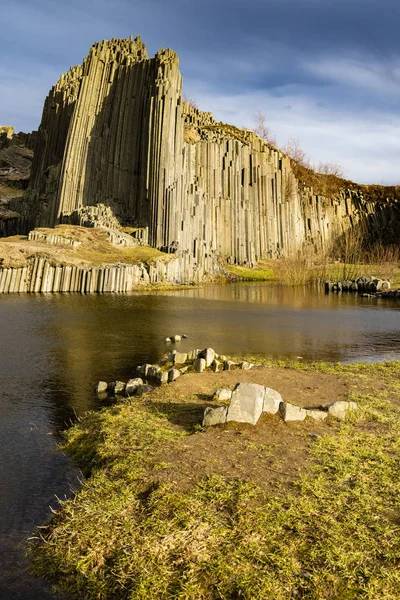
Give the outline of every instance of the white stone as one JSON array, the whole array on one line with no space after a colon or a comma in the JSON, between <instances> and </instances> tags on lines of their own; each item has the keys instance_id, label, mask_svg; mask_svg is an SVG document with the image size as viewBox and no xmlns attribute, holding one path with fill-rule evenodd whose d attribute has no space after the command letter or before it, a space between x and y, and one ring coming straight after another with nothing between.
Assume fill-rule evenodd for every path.
<instances>
[{"instance_id":1,"label":"white stone","mask_svg":"<svg viewBox=\"0 0 400 600\"><path fill-rule=\"evenodd\" d=\"M175 364L183 364L186 362L187 358L187 354L185 353L176 352L173 357L173 361L171 361Z\"/></svg>"},{"instance_id":2,"label":"white stone","mask_svg":"<svg viewBox=\"0 0 400 600\"><path fill-rule=\"evenodd\" d=\"M239 366L242 370L248 370L252 369L253 365L252 363L246 361L242 361Z\"/></svg>"},{"instance_id":3,"label":"white stone","mask_svg":"<svg viewBox=\"0 0 400 600\"><path fill-rule=\"evenodd\" d=\"M326 419L328 415L329 414L325 411L314 409L306 409L306 412L307 416L313 418L314 420L321 421Z\"/></svg>"},{"instance_id":4,"label":"white stone","mask_svg":"<svg viewBox=\"0 0 400 600\"><path fill-rule=\"evenodd\" d=\"M208 427L213 426L219 424L223 424L227 422L227 418L228 406L215 407L217 408L208 407L205 409L203 419L203 424L202 422L203 427Z\"/></svg>"},{"instance_id":5,"label":"white stone","mask_svg":"<svg viewBox=\"0 0 400 600\"><path fill-rule=\"evenodd\" d=\"M181 341L182 337L179 335L174 335L172 339L174 342L178 342Z\"/></svg>"},{"instance_id":6,"label":"white stone","mask_svg":"<svg viewBox=\"0 0 400 600\"><path fill-rule=\"evenodd\" d=\"M354 410L357 408L357 404L353 402L341 401L340 400L335 402L328 406L328 411L329 415L343 421L346 419L346 414L348 410Z\"/></svg>"},{"instance_id":7,"label":"white stone","mask_svg":"<svg viewBox=\"0 0 400 600\"><path fill-rule=\"evenodd\" d=\"M265 387L263 411L269 414L275 414L279 411L279 407L283 400L281 394L277 391L269 387Z\"/></svg>"},{"instance_id":8,"label":"white stone","mask_svg":"<svg viewBox=\"0 0 400 600\"><path fill-rule=\"evenodd\" d=\"M116 381L114 387L114 394L120 395L124 393L126 385L124 382L120 381Z\"/></svg>"},{"instance_id":9,"label":"white stone","mask_svg":"<svg viewBox=\"0 0 400 600\"><path fill-rule=\"evenodd\" d=\"M162 384L168 383L168 372L166 371L160 371L159 373L158 371L156 378L159 383Z\"/></svg>"},{"instance_id":10,"label":"white stone","mask_svg":"<svg viewBox=\"0 0 400 600\"><path fill-rule=\"evenodd\" d=\"M207 367L212 366L211 365L215 358L215 351L211 348L207 348L203 350L202 350L200 354L200 357L205 359Z\"/></svg>"},{"instance_id":11,"label":"white stone","mask_svg":"<svg viewBox=\"0 0 400 600\"><path fill-rule=\"evenodd\" d=\"M265 391L263 386L252 383L239 383L232 392L231 402L228 409L227 421L243 422L255 425L261 415L263 410L264 396Z\"/></svg>"},{"instance_id":12,"label":"white stone","mask_svg":"<svg viewBox=\"0 0 400 600\"><path fill-rule=\"evenodd\" d=\"M140 385L143 385L143 380L140 378L135 378L129 380L126 385L125 391L126 395L130 396L134 394L137 390Z\"/></svg>"},{"instance_id":13,"label":"white stone","mask_svg":"<svg viewBox=\"0 0 400 600\"><path fill-rule=\"evenodd\" d=\"M173 368L168 373L168 381L171 382L175 381L177 378L181 376L181 374L180 370Z\"/></svg>"},{"instance_id":14,"label":"white stone","mask_svg":"<svg viewBox=\"0 0 400 600\"><path fill-rule=\"evenodd\" d=\"M206 362L204 358L200 358L196 360L195 360L193 365L195 370L195 371L200 373L204 371L206 367Z\"/></svg>"},{"instance_id":15,"label":"white stone","mask_svg":"<svg viewBox=\"0 0 400 600\"><path fill-rule=\"evenodd\" d=\"M215 390L213 398L215 400L222 402L231 400L232 395L232 391L226 388L223 388Z\"/></svg>"},{"instance_id":16,"label":"white stone","mask_svg":"<svg viewBox=\"0 0 400 600\"><path fill-rule=\"evenodd\" d=\"M234 361L227 360L225 361L224 362L224 370L232 370L235 365L236 367L236 363L232 362Z\"/></svg>"},{"instance_id":17,"label":"white stone","mask_svg":"<svg viewBox=\"0 0 400 600\"><path fill-rule=\"evenodd\" d=\"M96 387L96 391L97 393L101 393L106 392L108 387L108 383L107 382L99 381Z\"/></svg>"},{"instance_id":18,"label":"white stone","mask_svg":"<svg viewBox=\"0 0 400 600\"><path fill-rule=\"evenodd\" d=\"M211 365L211 367L214 372L218 372L222 370L222 363L215 359L214 359Z\"/></svg>"},{"instance_id":19,"label":"white stone","mask_svg":"<svg viewBox=\"0 0 400 600\"><path fill-rule=\"evenodd\" d=\"M298 406L296 406L286 402L281 402L279 409L283 419L285 422L292 421L302 421L306 418L307 414L306 410Z\"/></svg>"}]
</instances>

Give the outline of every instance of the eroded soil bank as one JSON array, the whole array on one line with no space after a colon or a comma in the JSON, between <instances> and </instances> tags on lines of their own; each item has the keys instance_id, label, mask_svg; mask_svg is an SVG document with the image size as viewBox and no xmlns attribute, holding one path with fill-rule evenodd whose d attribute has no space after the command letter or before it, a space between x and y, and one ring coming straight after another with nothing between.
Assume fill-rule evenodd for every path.
<instances>
[{"instance_id":1,"label":"eroded soil bank","mask_svg":"<svg viewBox=\"0 0 400 600\"><path fill-rule=\"evenodd\" d=\"M34 569L57 586L81 598L161 599L166 598L214 599L231 598L374 598L397 599L400 594L398 517L399 508L400 363L347 365L282 363L250 371L186 374L173 383L155 390L145 397L128 399L88 415L66 433L65 449L82 465L88 478L74 499L65 502L51 524L40 533L41 542L34 550ZM212 395L217 387L231 387L242 381L260 383L278 390L286 401L306 407L339 399L356 401L359 408L342 423L330 417L324 422L285 423L277 416L263 415L256 426L231 424L202 430L200 423L205 406L215 405Z\"/></svg>"}]
</instances>

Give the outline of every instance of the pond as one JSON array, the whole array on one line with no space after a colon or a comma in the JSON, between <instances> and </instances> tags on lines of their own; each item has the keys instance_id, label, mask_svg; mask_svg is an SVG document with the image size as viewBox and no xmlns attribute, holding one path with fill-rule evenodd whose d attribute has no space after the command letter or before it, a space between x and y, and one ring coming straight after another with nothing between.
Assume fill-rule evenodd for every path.
<instances>
[{"instance_id":1,"label":"pond","mask_svg":"<svg viewBox=\"0 0 400 600\"><path fill-rule=\"evenodd\" d=\"M56 599L42 582L34 580L26 570L26 541L36 526L49 519L49 505L57 506L56 497L69 496L78 483L79 472L59 450L60 433L70 421L99 405L91 389L97 380L128 379L138 363L156 362L167 349L166 337L180 332L189 336L178 345L183 351L211 346L219 353L240 356L246 354L305 360L342 361L378 361L400 359L400 301L364 298L353 294L327 295L320 289L279 287L264 284L243 283L167 292L154 292L120 295L20 295L0 296L1 383L0 428L1 461L0 466L0 597L5 600Z\"/></svg>"}]
</instances>

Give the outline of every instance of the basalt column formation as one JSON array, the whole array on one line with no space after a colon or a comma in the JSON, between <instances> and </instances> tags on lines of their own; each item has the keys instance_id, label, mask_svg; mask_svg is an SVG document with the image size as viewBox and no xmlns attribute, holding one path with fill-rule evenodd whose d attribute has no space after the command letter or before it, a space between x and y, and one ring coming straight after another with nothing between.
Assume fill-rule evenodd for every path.
<instances>
[{"instance_id":1,"label":"basalt column formation","mask_svg":"<svg viewBox=\"0 0 400 600\"><path fill-rule=\"evenodd\" d=\"M94 206L101 204L111 207L120 222L141 227L151 226L153 232L162 229L161 207L157 203L162 187L171 185L169 178L174 175L175 140L183 139L183 124L180 113L181 78L176 54L169 50L160 50L154 59L149 59L140 37L133 40L115 40L94 45L82 66L75 67L62 76L46 100L36 148L28 200L33 226L53 225L72 215L83 206ZM179 136L175 130L177 122L182 128ZM158 237L155 232L151 241Z\"/></svg>"},{"instance_id":2,"label":"basalt column formation","mask_svg":"<svg viewBox=\"0 0 400 600\"><path fill-rule=\"evenodd\" d=\"M177 56L172 50L161 50L150 59L140 38L125 40L115 39L95 44L81 66L75 67L62 76L46 100L36 145L30 187L26 195L25 216L31 227L50 226L65 222L78 224L82 222L82 211L99 212L97 222L101 224L100 211L111 210L116 223L141 228L147 231L150 245L169 252L176 252L182 263L181 279L213 273L217 264L226 261L251 265L262 257L275 258L300 249L306 241L318 249L331 242L337 234L354 225L365 215L375 213L374 203L360 199L358 191L344 191L328 199L299 184L294 176L289 158L251 132L216 122L210 113L205 113L182 101L182 83Z\"/></svg>"}]
</instances>

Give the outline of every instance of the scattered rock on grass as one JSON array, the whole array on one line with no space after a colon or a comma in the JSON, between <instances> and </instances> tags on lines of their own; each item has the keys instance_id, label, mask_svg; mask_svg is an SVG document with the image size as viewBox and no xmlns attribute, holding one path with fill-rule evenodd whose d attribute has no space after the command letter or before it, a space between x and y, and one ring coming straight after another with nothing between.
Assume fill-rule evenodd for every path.
<instances>
[{"instance_id":1,"label":"scattered rock on grass","mask_svg":"<svg viewBox=\"0 0 400 600\"><path fill-rule=\"evenodd\" d=\"M348 410L356 410L358 405L354 402L342 401L337 401L324 408L328 408L328 414L340 420L344 421L346 418L346 414Z\"/></svg>"},{"instance_id":2,"label":"scattered rock on grass","mask_svg":"<svg viewBox=\"0 0 400 600\"><path fill-rule=\"evenodd\" d=\"M168 371L168 381L171 382L175 381L179 376L180 378L181 374L180 370L174 368Z\"/></svg>"},{"instance_id":3,"label":"scattered rock on grass","mask_svg":"<svg viewBox=\"0 0 400 600\"><path fill-rule=\"evenodd\" d=\"M285 422L292 421L302 421L307 417L307 412L304 408L297 406L291 404L286 402L281 402L279 409L282 417Z\"/></svg>"},{"instance_id":4,"label":"scattered rock on grass","mask_svg":"<svg viewBox=\"0 0 400 600\"><path fill-rule=\"evenodd\" d=\"M194 361L193 366L195 370L195 371L200 373L204 371L206 367L206 360L203 358L199 358Z\"/></svg>"},{"instance_id":5,"label":"scattered rock on grass","mask_svg":"<svg viewBox=\"0 0 400 600\"><path fill-rule=\"evenodd\" d=\"M251 370L254 365L251 363L246 361L242 361L239 365L239 368L243 370Z\"/></svg>"},{"instance_id":6,"label":"scattered rock on grass","mask_svg":"<svg viewBox=\"0 0 400 600\"><path fill-rule=\"evenodd\" d=\"M223 388L215 390L214 394L213 399L221 402L228 401L231 399L232 395L232 391L226 388Z\"/></svg>"},{"instance_id":7,"label":"scattered rock on grass","mask_svg":"<svg viewBox=\"0 0 400 600\"><path fill-rule=\"evenodd\" d=\"M236 367L236 363L233 363L235 362L229 360L225 360L224 363L224 370L232 370L235 365Z\"/></svg>"},{"instance_id":8,"label":"scattered rock on grass","mask_svg":"<svg viewBox=\"0 0 400 600\"><path fill-rule=\"evenodd\" d=\"M222 424L226 423L227 419L228 408L227 406L215 407L217 408L207 407L205 410L202 423L203 427L208 427L213 426L218 424Z\"/></svg>"},{"instance_id":9,"label":"scattered rock on grass","mask_svg":"<svg viewBox=\"0 0 400 600\"><path fill-rule=\"evenodd\" d=\"M186 353L176 352L173 356L173 361L171 361L175 364L183 364L185 363L187 359L187 355Z\"/></svg>"},{"instance_id":10,"label":"scattered rock on grass","mask_svg":"<svg viewBox=\"0 0 400 600\"><path fill-rule=\"evenodd\" d=\"M207 348L203 350L202 350L199 355L200 358L204 358L206 362L206 367L210 367L215 358L215 351L211 348Z\"/></svg>"},{"instance_id":11,"label":"scattered rock on grass","mask_svg":"<svg viewBox=\"0 0 400 600\"><path fill-rule=\"evenodd\" d=\"M277 391L268 387L264 387L264 395L263 412L270 414L275 414L279 411L279 407L283 400L281 394Z\"/></svg>"},{"instance_id":12,"label":"scattered rock on grass","mask_svg":"<svg viewBox=\"0 0 400 600\"><path fill-rule=\"evenodd\" d=\"M228 410L227 421L250 423L254 425L256 424L263 411L264 397L265 390L264 386L252 383L238 383L233 391L230 404Z\"/></svg>"},{"instance_id":13,"label":"scattered rock on grass","mask_svg":"<svg viewBox=\"0 0 400 600\"><path fill-rule=\"evenodd\" d=\"M156 374L156 379L160 384L164 384L168 383L168 372L166 371L161 371Z\"/></svg>"}]
</instances>

